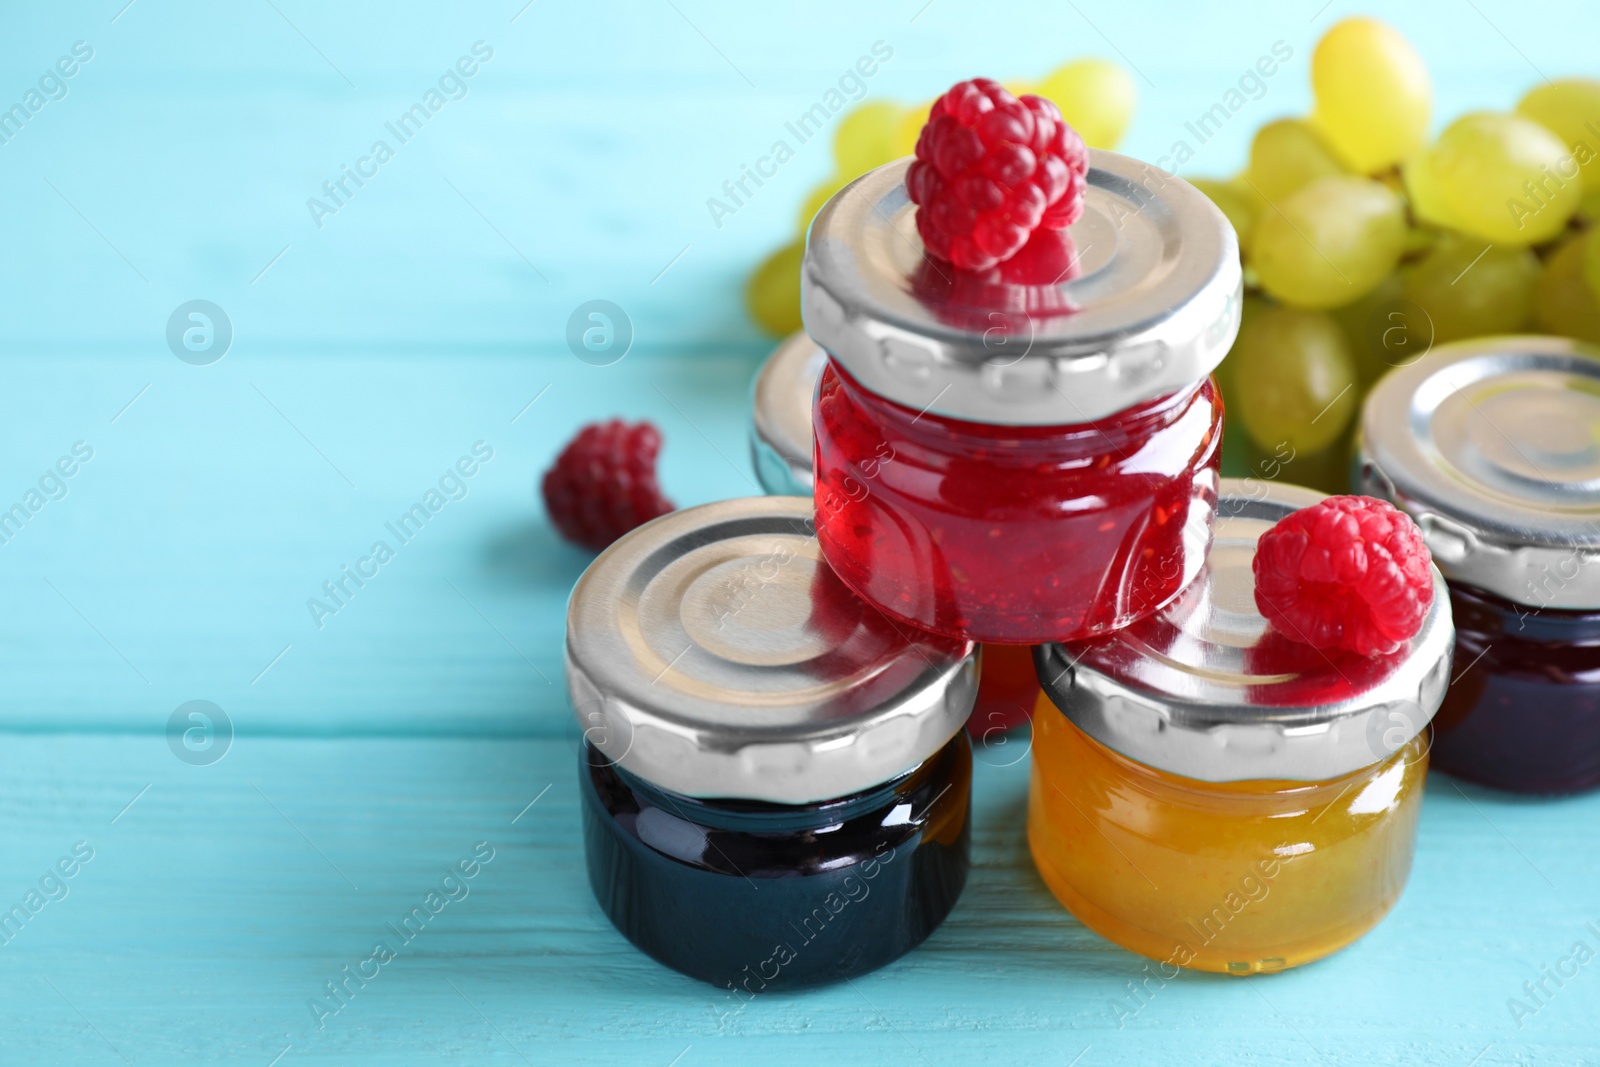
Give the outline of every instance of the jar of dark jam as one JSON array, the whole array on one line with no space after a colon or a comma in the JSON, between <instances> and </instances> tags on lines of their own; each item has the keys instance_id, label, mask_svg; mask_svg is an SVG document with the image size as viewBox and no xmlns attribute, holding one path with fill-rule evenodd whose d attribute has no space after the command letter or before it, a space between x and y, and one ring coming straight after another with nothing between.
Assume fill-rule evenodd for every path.
<instances>
[{"instance_id":1,"label":"jar of dark jam","mask_svg":"<svg viewBox=\"0 0 1600 1067\"><path fill-rule=\"evenodd\" d=\"M1374 387L1363 409L1358 477L1362 491L1389 500L1412 515L1449 583L1457 630L1456 675L1435 723L1434 766L1459 777L1501 789L1530 794L1574 793L1600 786L1600 421L1600 349L1561 338L1525 336L1480 339L1441 346L1414 363L1391 372Z\"/></svg>"},{"instance_id":2,"label":"jar of dark jam","mask_svg":"<svg viewBox=\"0 0 1600 1067\"><path fill-rule=\"evenodd\" d=\"M1252 480L1222 479L1214 538L1203 571L1175 602L1112 636L1072 645L1046 644L1035 650L1043 692L1034 720L1028 837L1037 868L1049 888L1089 929L1167 966L1243 975L1285 970L1334 953L1367 933L1396 904L1409 876L1428 763L1428 728L1448 681L1453 636L1443 577L1434 571L1435 602L1417 635L1390 655L1371 657L1314 649L1273 631L1255 606L1253 564L1257 538L1283 517L1323 498L1312 490Z\"/></svg>"},{"instance_id":3,"label":"jar of dark jam","mask_svg":"<svg viewBox=\"0 0 1600 1067\"><path fill-rule=\"evenodd\" d=\"M1238 332L1243 287L1236 235L1220 211L1188 183L1126 156L1093 151L1082 216L1068 231L1038 233L1016 258L986 273L965 272L924 256L904 182L908 159L880 167L840 190L818 213L809 232L801 279L803 317L808 333L828 354L814 410L817 533L826 558L846 584L885 613L919 628L989 643L1021 645L1110 634L1177 597L1199 569L1212 516L1220 456L1222 403L1210 376Z\"/></svg>"},{"instance_id":4,"label":"jar of dark jam","mask_svg":"<svg viewBox=\"0 0 1600 1067\"><path fill-rule=\"evenodd\" d=\"M814 487L812 409L819 381L827 361L826 353L802 331L782 341L758 370L751 389L752 415L750 434L752 464L762 488L770 494L811 496ZM974 739L990 740L1029 720L1039 691L1029 646L986 645L980 654L980 681L977 698L966 728Z\"/></svg>"},{"instance_id":5,"label":"jar of dark jam","mask_svg":"<svg viewBox=\"0 0 1600 1067\"><path fill-rule=\"evenodd\" d=\"M767 497L726 501L668 514L628 534L601 554L578 581L569 604L566 655L569 693L584 739L578 768L589 879L602 910L634 945L672 969L722 987L741 1000L765 991L846 979L889 963L927 938L953 907L968 874L971 750L963 729L976 689L975 649L967 642L907 631L855 597L820 560L808 498Z\"/></svg>"}]
</instances>

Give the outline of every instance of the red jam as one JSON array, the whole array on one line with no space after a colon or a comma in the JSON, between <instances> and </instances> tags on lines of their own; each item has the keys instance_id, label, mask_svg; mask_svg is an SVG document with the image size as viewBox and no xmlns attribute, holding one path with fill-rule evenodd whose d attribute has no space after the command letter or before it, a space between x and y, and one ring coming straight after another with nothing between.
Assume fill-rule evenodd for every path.
<instances>
[{"instance_id":1,"label":"red jam","mask_svg":"<svg viewBox=\"0 0 1600 1067\"><path fill-rule=\"evenodd\" d=\"M974 706L967 724L967 732L976 741L987 741L1030 720L1039 696L1040 689L1031 646L990 644L982 646L980 682Z\"/></svg>"},{"instance_id":2,"label":"red jam","mask_svg":"<svg viewBox=\"0 0 1600 1067\"><path fill-rule=\"evenodd\" d=\"M1600 787L1600 612L1541 609L1520 606L1471 586L1451 583L1451 597L1457 633L1455 677L1435 721L1434 766L1459 777L1509 791L1539 794L1571 793Z\"/></svg>"},{"instance_id":3,"label":"red jam","mask_svg":"<svg viewBox=\"0 0 1600 1067\"><path fill-rule=\"evenodd\" d=\"M1078 639L1112 632L1160 608L1178 594L1198 570L1207 550L1220 456L1222 398L1209 376L1169 396L1135 406L1099 422L1061 426L1003 426L961 421L904 407L865 390L832 359L822 377L814 415L817 535L827 561L852 590L892 617L936 633L994 643L1027 644Z\"/></svg>"}]
</instances>

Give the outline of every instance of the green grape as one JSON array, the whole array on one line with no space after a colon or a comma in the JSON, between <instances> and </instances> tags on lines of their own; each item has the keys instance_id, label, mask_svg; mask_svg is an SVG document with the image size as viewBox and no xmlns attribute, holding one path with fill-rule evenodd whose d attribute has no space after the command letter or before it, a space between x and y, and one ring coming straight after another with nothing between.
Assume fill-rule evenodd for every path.
<instances>
[{"instance_id":1,"label":"green grape","mask_svg":"<svg viewBox=\"0 0 1600 1067\"><path fill-rule=\"evenodd\" d=\"M1535 294L1535 320L1540 331L1587 341L1600 343L1600 300L1584 280L1583 271L1586 254L1585 244L1595 244L1592 231L1587 235L1573 238L1560 247L1547 261Z\"/></svg>"},{"instance_id":2,"label":"green grape","mask_svg":"<svg viewBox=\"0 0 1600 1067\"><path fill-rule=\"evenodd\" d=\"M1330 312L1349 342L1360 388L1363 392L1392 368L1412 362L1432 346L1434 341L1431 323L1421 309L1405 301L1400 274L1395 273L1388 276L1370 292L1358 300Z\"/></svg>"},{"instance_id":3,"label":"green grape","mask_svg":"<svg viewBox=\"0 0 1600 1067\"><path fill-rule=\"evenodd\" d=\"M1408 227L1402 257L1408 259L1427 253L1439 244L1443 236L1443 231L1426 226Z\"/></svg>"},{"instance_id":4,"label":"green grape","mask_svg":"<svg viewBox=\"0 0 1600 1067\"><path fill-rule=\"evenodd\" d=\"M813 188L802 203L797 218L799 236L803 244L811 223L818 211L850 180L835 174Z\"/></svg>"},{"instance_id":5,"label":"green grape","mask_svg":"<svg viewBox=\"0 0 1600 1067\"><path fill-rule=\"evenodd\" d=\"M1600 240L1596 240L1591 237L1584 242L1585 250L1582 274L1592 294L1600 300Z\"/></svg>"},{"instance_id":6,"label":"green grape","mask_svg":"<svg viewBox=\"0 0 1600 1067\"><path fill-rule=\"evenodd\" d=\"M1591 190L1585 190L1580 201L1580 214L1592 221L1600 221L1600 188Z\"/></svg>"},{"instance_id":7,"label":"green grape","mask_svg":"<svg viewBox=\"0 0 1600 1067\"><path fill-rule=\"evenodd\" d=\"M1035 88L1035 92L1055 103L1065 119L1090 147L1111 150L1120 142L1132 118L1137 102L1137 87L1132 77L1117 64L1099 58L1085 58L1070 62L1050 73Z\"/></svg>"},{"instance_id":8,"label":"green grape","mask_svg":"<svg viewBox=\"0 0 1600 1067\"><path fill-rule=\"evenodd\" d=\"M1394 269L1406 241L1406 223L1400 199L1383 184L1362 178L1345 177L1320 179L1279 202L1257 222L1250 246L1250 262L1263 289L1284 303L1303 308L1331 308L1350 303L1371 291Z\"/></svg>"},{"instance_id":9,"label":"green grape","mask_svg":"<svg viewBox=\"0 0 1600 1067\"><path fill-rule=\"evenodd\" d=\"M746 306L751 316L765 331L774 336L783 337L802 329L800 306L800 276L804 247L803 241L780 248L759 265L748 280L745 291Z\"/></svg>"},{"instance_id":10,"label":"green grape","mask_svg":"<svg viewBox=\"0 0 1600 1067\"><path fill-rule=\"evenodd\" d=\"M1418 262L1402 270L1403 296L1425 310L1432 325L1435 344L1473 337L1521 332L1532 317L1534 292L1542 269L1536 256L1526 248L1487 245L1472 238L1456 237L1443 241Z\"/></svg>"},{"instance_id":11,"label":"green grape","mask_svg":"<svg viewBox=\"0 0 1600 1067\"><path fill-rule=\"evenodd\" d=\"M1259 128L1252 142L1246 175L1251 185L1268 201L1277 201L1318 179L1346 174L1347 170L1332 154L1316 132L1306 122L1296 119L1279 119Z\"/></svg>"},{"instance_id":12,"label":"green grape","mask_svg":"<svg viewBox=\"0 0 1600 1067\"><path fill-rule=\"evenodd\" d=\"M842 118L834 136L833 150L839 174L853 178L894 159L894 139L903 115L901 105L886 101L869 101L857 107Z\"/></svg>"},{"instance_id":13,"label":"green grape","mask_svg":"<svg viewBox=\"0 0 1600 1067\"><path fill-rule=\"evenodd\" d=\"M1258 208L1248 189L1236 181L1222 181L1197 177L1190 182L1209 198L1224 214L1237 233L1241 251L1247 248L1258 216Z\"/></svg>"},{"instance_id":14,"label":"green grape","mask_svg":"<svg viewBox=\"0 0 1600 1067\"><path fill-rule=\"evenodd\" d=\"M1234 403L1227 413L1241 422L1252 443L1271 454L1284 445L1298 455L1315 453L1337 442L1358 407L1357 377L1350 345L1332 317L1326 312L1277 306L1264 308L1242 328L1231 352Z\"/></svg>"},{"instance_id":15,"label":"green grape","mask_svg":"<svg viewBox=\"0 0 1600 1067\"><path fill-rule=\"evenodd\" d=\"M1247 290L1242 298L1240 332L1243 333L1262 312L1274 306L1267 300L1255 292ZM1212 373L1226 401L1232 394L1234 378L1233 369L1237 362L1231 348L1229 353Z\"/></svg>"},{"instance_id":16,"label":"green grape","mask_svg":"<svg viewBox=\"0 0 1600 1067\"><path fill-rule=\"evenodd\" d=\"M1454 229L1459 227L1445 202L1444 197L1438 186L1431 150L1424 149L1405 162L1402 169L1404 189L1413 213L1418 219L1431 225Z\"/></svg>"},{"instance_id":17,"label":"green grape","mask_svg":"<svg viewBox=\"0 0 1600 1067\"><path fill-rule=\"evenodd\" d=\"M1395 166L1415 153L1422 144L1430 117L1432 92L1428 71L1419 54L1399 32L1381 21L1360 17L1345 19L1330 29L1317 45L1310 60L1314 103L1310 121L1345 165L1357 173L1370 174Z\"/></svg>"},{"instance_id":18,"label":"green grape","mask_svg":"<svg viewBox=\"0 0 1600 1067\"><path fill-rule=\"evenodd\" d=\"M1517 105L1517 113L1538 123L1561 139L1580 166L1580 185L1589 192L1600 192L1600 80L1572 78L1544 84L1530 91Z\"/></svg>"},{"instance_id":19,"label":"green grape","mask_svg":"<svg viewBox=\"0 0 1600 1067\"><path fill-rule=\"evenodd\" d=\"M1504 113L1480 112L1467 114L1447 127L1430 153L1433 178L1456 228L1491 243L1526 246L1547 241L1561 232L1578 207L1580 195L1576 164L1559 138L1531 120Z\"/></svg>"},{"instance_id":20,"label":"green grape","mask_svg":"<svg viewBox=\"0 0 1600 1067\"><path fill-rule=\"evenodd\" d=\"M1252 473L1252 449L1241 426L1236 432L1230 432L1230 427L1237 425L1230 414L1235 395L1234 367L1238 361L1236 344L1213 372L1213 377L1224 401L1225 411L1222 445L1222 472L1225 477L1241 477ZM1263 310L1272 306L1255 292L1246 290L1242 302L1240 331L1244 331Z\"/></svg>"},{"instance_id":21,"label":"green grape","mask_svg":"<svg viewBox=\"0 0 1600 1067\"><path fill-rule=\"evenodd\" d=\"M911 107L902 114L891 140L891 158L898 159L913 155L922 129L926 123L934 101L930 100L925 103Z\"/></svg>"}]
</instances>

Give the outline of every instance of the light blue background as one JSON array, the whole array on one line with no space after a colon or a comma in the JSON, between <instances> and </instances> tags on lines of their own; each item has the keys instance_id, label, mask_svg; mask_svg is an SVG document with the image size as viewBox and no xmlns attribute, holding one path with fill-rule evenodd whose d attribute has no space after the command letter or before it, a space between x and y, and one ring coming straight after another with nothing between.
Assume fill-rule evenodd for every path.
<instances>
[{"instance_id":1,"label":"light blue background","mask_svg":"<svg viewBox=\"0 0 1600 1067\"><path fill-rule=\"evenodd\" d=\"M0 1063L147 1063L304 1061L640 1063L816 1060L951 1063L1004 1056L1054 1063L1083 1062L1579 1063L1600 1061L1600 976L1587 969L1519 1031L1504 1003L1600 920L1595 801L1521 803L1433 779L1413 885L1393 917L1350 953L1269 983L1186 978L1119 1031L1107 1006L1140 962L1086 933L1043 893L1019 840L1026 763L989 751L980 769L975 881L950 924L913 958L847 988L767 1003L719 1029L704 990L642 960L600 918L583 883L559 656L565 595L588 558L550 534L533 487L558 447L580 423L611 415L655 418L667 435L662 481L680 505L754 492L744 443L746 387L765 340L742 312L742 280L765 253L791 238L799 199L832 168L826 143L815 139L719 228L705 203L880 39L894 50L869 92L912 103L974 73L1033 79L1075 55L1103 54L1137 70L1141 108L1122 150L1154 160L1280 39L1295 55L1183 172L1231 174L1258 124L1306 109L1309 48L1352 4L958 3L713 4L702 0L322 5L299 0L116 0L0 9L0 107L8 107L80 39L95 55L0 151L1 510L81 440L95 455L0 552L0 905L8 907L77 839L98 848L71 890L0 951ZM1444 0L1377 5L1426 55L1437 84L1436 126L1466 108L1507 107L1542 75L1600 74L1600 11L1593 4ZM310 1030L304 1001L479 838L501 849L475 896L440 917L440 931L323 1031ZM479 440L495 459L343 609L318 629L305 604ZM494 58L320 229L305 204L480 39ZM223 762L196 768L175 760L164 735L173 708L195 698L220 704L239 734ZM609 368L580 363L563 340L572 309L597 297L623 306L636 332L631 353ZM225 359L201 368L178 361L164 339L173 308L195 298L223 306L236 333Z\"/></svg>"}]
</instances>

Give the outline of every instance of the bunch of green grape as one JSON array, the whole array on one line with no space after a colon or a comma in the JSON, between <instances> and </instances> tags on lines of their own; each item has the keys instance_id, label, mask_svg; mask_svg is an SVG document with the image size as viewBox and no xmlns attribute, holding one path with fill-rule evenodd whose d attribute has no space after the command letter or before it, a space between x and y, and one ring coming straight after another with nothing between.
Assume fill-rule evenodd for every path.
<instances>
[{"instance_id":1,"label":"bunch of green grape","mask_svg":"<svg viewBox=\"0 0 1600 1067\"><path fill-rule=\"evenodd\" d=\"M1371 18L1350 18L1329 29L1311 56L1313 106L1309 116L1271 121L1255 134L1246 168L1231 180L1194 180L1232 221L1239 234L1249 290L1239 337L1220 371L1229 422L1224 465L1230 474L1265 472L1330 491L1347 491L1351 440L1363 392L1388 369L1418 360L1435 344L1476 336L1535 331L1600 342L1600 237L1592 236L1600 216L1600 81L1575 78L1540 84L1508 112L1475 112L1459 117L1428 143L1432 88L1423 59L1395 29Z\"/></svg>"},{"instance_id":2,"label":"bunch of green grape","mask_svg":"<svg viewBox=\"0 0 1600 1067\"><path fill-rule=\"evenodd\" d=\"M797 214L794 240L773 253L755 269L746 286L746 304L754 320L774 336L784 336L800 329L799 278L806 233L816 212L846 183L882 164L911 155L933 101L909 107L888 101L865 101L841 117L833 140L834 173L808 193ZM1006 88L1016 95L1032 93L1051 99L1090 147L1115 149L1132 118L1138 97L1134 80L1115 63L1090 57L1065 64L1036 84L1006 83Z\"/></svg>"}]
</instances>

